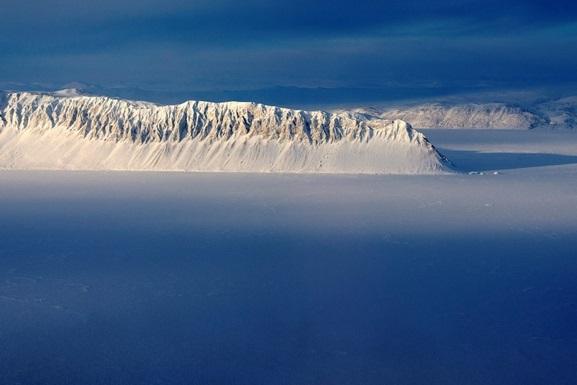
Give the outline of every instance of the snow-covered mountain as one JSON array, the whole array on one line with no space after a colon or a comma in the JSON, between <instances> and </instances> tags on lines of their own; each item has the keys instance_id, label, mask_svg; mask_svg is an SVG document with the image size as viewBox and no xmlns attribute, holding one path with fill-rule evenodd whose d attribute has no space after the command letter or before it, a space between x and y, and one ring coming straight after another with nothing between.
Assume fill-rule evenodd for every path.
<instances>
[{"instance_id":1,"label":"snow-covered mountain","mask_svg":"<svg viewBox=\"0 0 577 385\"><path fill-rule=\"evenodd\" d=\"M564 128L577 129L577 96L573 96L539 103L536 107L537 111L544 116L545 116L550 126Z\"/></svg>"},{"instance_id":2,"label":"snow-covered mountain","mask_svg":"<svg viewBox=\"0 0 577 385\"><path fill-rule=\"evenodd\" d=\"M392 119L399 119L409 122L414 128L481 128L504 129L530 129L546 127L560 129L572 129L577 128L577 97L565 98L536 103L525 107L504 103L467 103L463 104L443 103L429 103L390 108L356 108L349 111L367 120ZM345 112L345 110L338 110L334 112Z\"/></svg>"},{"instance_id":3,"label":"snow-covered mountain","mask_svg":"<svg viewBox=\"0 0 577 385\"><path fill-rule=\"evenodd\" d=\"M351 173L437 173L447 170L447 161L428 141L423 135L401 120L361 119L350 113L309 112L241 102L215 103L192 101L177 105L160 105L102 97L78 95L73 89L50 94L24 92L3 94L0 101L0 168L150 170Z\"/></svg>"},{"instance_id":4,"label":"snow-covered mountain","mask_svg":"<svg viewBox=\"0 0 577 385\"><path fill-rule=\"evenodd\" d=\"M434 103L421 105L405 109L394 109L383 111L377 116L383 119L402 119L410 122L414 127L425 128L516 128L527 129L539 126L545 122L537 115L524 110L519 107L511 106L499 103L478 104L447 105Z\"/></svg>"}]
</instances>

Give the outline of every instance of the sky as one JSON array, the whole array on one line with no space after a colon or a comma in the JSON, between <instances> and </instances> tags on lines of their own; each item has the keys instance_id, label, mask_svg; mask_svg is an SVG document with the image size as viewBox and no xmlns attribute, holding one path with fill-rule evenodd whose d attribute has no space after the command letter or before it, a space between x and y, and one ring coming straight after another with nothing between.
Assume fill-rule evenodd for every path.
<instances>
[{"instance_id":1,"label":"sky","mask_svg":"<svg viewBox=\"0 0 577 385\"><path fill-rule=\"evenodd\" d=\"M58 88L80 84L103 90L148 90L152 98L174 99L199 96L211 99L233 98L288 99L375 99L459 92L465 90L501 90L546 87L551 88L572 86L577 80L577 1L512 0L307 0L197 0L111 0L89 1L67 0L0 0L0 88Z\"/></svg>"}]
</instances>

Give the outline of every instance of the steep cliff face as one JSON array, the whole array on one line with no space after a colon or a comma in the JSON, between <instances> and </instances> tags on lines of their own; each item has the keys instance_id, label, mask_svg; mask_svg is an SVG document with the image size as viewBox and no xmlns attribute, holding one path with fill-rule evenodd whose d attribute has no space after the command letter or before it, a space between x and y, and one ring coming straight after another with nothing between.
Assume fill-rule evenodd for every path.
<instances>
[{"instance_id":1,"label":"steep cliff face","mask_svg":"<svg viewBox=\"0 0 577 385\"><path fill-rule=\"evenodd\" d=\"M177 105L162 106L149 103L71 94L8 93L0 98L0 167L12 168L161 170L206 171L401 173L433 173L446 171L446 161L424 137L403 121L369 120L360 119L350 113L307 112L252 103L215 103L191 101Z\"/></svg>"}]
</instances>

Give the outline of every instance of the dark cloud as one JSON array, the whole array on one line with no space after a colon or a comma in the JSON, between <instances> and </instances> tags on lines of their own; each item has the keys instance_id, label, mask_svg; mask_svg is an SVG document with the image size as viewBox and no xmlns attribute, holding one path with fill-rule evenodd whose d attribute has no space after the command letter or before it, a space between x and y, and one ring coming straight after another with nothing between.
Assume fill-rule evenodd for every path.
<instances>
[{"instance_id":1,"label":"dark cloud","mask_svg":"<svg viewBox=\"0 0 577 385\"><path fill-rule=\"evenodd\" d=\"M577 3L560 1L430 0L283 1L177 0L107 0L83 2L69 0L21 1L17 2L0 0L0 82L38 82L57 84L78 81L109 85L128 84L141 87L186 88L192 89L225 88L235 89L293 85L308 87L385 87L392 84L410 87L429 84L452 87L485 84L520 86L536 83L549 84L575 81L574 69L577 63Z\"/></svg>"}]
</instances>

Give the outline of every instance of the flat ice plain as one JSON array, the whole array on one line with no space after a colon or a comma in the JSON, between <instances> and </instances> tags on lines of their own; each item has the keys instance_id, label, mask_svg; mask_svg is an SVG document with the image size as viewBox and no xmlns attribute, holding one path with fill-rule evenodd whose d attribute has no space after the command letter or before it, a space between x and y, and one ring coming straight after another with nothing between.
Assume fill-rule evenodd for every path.
<instances>
[{"instance_id":1,"label":"flat ice plain","mask_svg":"<svg viewBox=\"0 0 577 385\"><path fill-rule=\"evenodd\" d=\"M575 384L577 373L577 133L567 132L525 131L430 131L425 134L465 172L457 175L416 176L290 175L19 171L0 171L0 384L325 384L479 384Z\"/></svg>"}]
</instances>

